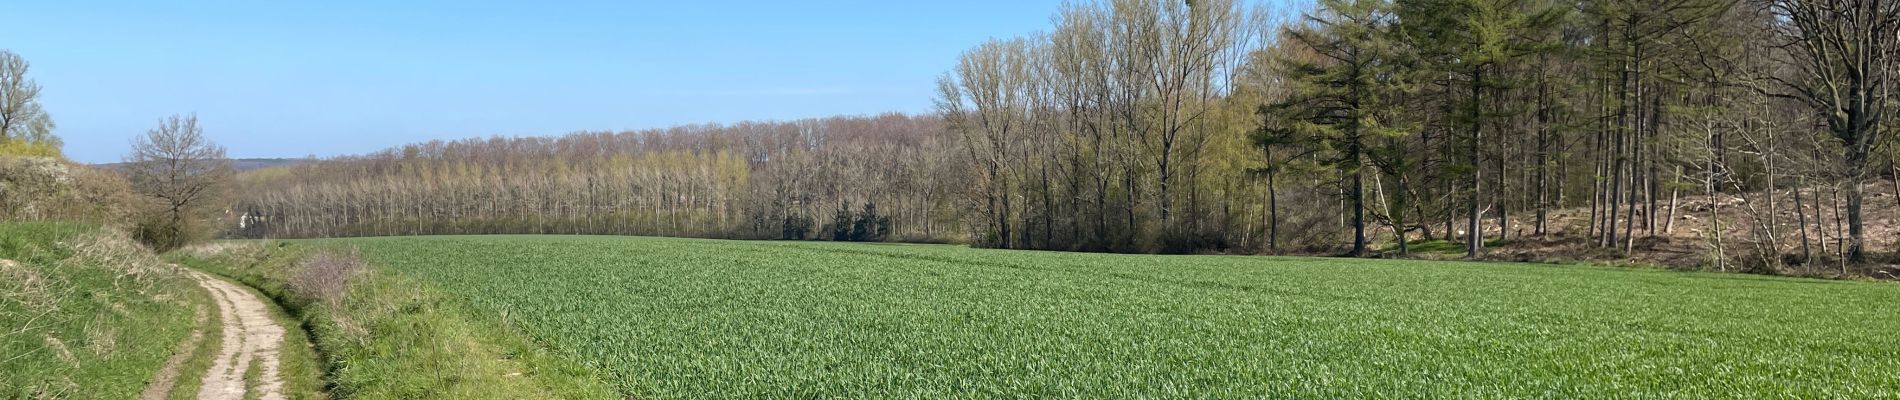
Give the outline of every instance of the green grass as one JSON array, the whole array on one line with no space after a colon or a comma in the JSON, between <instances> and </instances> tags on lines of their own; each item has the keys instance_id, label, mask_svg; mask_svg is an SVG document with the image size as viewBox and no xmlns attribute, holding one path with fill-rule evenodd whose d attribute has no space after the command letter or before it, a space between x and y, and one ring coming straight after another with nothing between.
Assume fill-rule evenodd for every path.
<instances>
[{"instance_id":1,"label":"green grass","mask_svg":"<svg viewBox=\"0 0 1900 400\"><path fill-rule=\"evenodd\" d=\"M222 341L222 326L216 320L218 316L215 306L207 306L204 311L206 318L201 326L202 336L188 359L180 365L174 385L165 398L173 400L194 400L201 387L203 378L216 361ZM290 361L289 357L284 357L286 362Z\"/></svg>"},{"instance_id":2,"label":"green grass","mask_svg":"<svg viewBox=\"0 0 1900 400\"><path fill-rule=\"evenodd\" d=\"M588 369L552 355L520 333L504 325L499 317L474 310L463 300L445 294L412 279L372 269L353 276L343 300L332 303L297 293L290 285L291 278L310 254L335 249L279 243L250 242L208 251L183 250L168 255L182 264L231 278L257 289L296 317L289 325L307 328L324 362L306 369L326 372L305 374L311 384L326 383L336 398L473 399L606 399L615 397ZM286 349L307 352L311 349Z\"/></svg>"},{"instance_id":3,"label":"green grass","mask_svg":"<svg viewBox=\"0 0 1900 400\"><path fill-rule=\"evenodd\" d=\"M602 372L616 388L636 398L871 397L875 398L1042 397L1330 398L1451 397L1467 398L1762 397L1895 398L1900 391L1900 318L1890 307L1900 303L1900 285L1608 268L1451 262L1214 256L1149 256L982 250L945 246L888 246L617 237L485 236L343 239L322 243L358 245L377 266L428 282L510 320L539 340Z\"/></svg>"},{"instance_id":4,"label":"green grass","mask_svg":"<svg viewBox=\"0 0 1900 400\"><path fill-rule=\"evenodd\" d=\"M159 265L156 258L123 238L88 225L45 223L0 223L0 258L18 263L0 266L0 398L135 398L193 327L193 314L198 306L210 309L209 296L189 279Z\"/></svg>"}]
</instances>

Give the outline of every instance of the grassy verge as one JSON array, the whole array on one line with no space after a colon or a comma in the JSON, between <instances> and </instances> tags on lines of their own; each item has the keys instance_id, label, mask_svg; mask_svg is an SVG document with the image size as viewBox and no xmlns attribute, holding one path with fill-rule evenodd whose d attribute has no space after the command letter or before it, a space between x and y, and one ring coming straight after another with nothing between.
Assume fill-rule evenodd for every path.
<instances>
[{"instance_id":1,"label":"grassy verge","mask_svg":"<svg viewBox=\"0 0 1900 400\"><path fill-rule=\"evenodd\" d=\"M458 299L402 276L360 265L343 249L280 243L246 242L202 247L174 253L171 258L194 268L229 277L255 288L284 307L309 331L325 362L331 393L340 398L444 398L449 399L614 398L613 393L585 368L555 357L494 316L476 312Z\"/></svg>"},{"instance_id":2,"label":"grassy verge","mask_svg":"<svg viewBox=\"0 0 1900 400\"><path fill-rule=\"evenodd\" d=\"M216 315L208 295L189 279L119 234L93 226L51 223L0 224L0 282L0 398L135 398L194 328L194 314L203 311Z\"/></svg>"},{"instance_id":3,"label":"grassy verge","mask_svg":"<svg viewBox=\"0 0 1900 400\"><path fill-rule=\"evenodd\" d=\"M307 331L300 328L302 323L279 307L273 309L271 316L279 325L285 327L284 345L280 347L280 374L286 388L286 394L289 399L325 399L331 397L325 388L326 384L323 379L326 369Z\"/></svg>"},{"instance_id":4,"label":"grassy verge","mask_svg":"<svg viewBox=\"0 0 1900 400\"><path fill-rule=\"evenodd\" d=\"M172 388L164 398L172 400L195 400L204 377L215 361L222 342L222 325L215 320L218 316L215 306L209 306L204 309L202 322L197 325L201 327L201 338L186 361L178 366L179 373Z\"/></svg>"}]
</instances>

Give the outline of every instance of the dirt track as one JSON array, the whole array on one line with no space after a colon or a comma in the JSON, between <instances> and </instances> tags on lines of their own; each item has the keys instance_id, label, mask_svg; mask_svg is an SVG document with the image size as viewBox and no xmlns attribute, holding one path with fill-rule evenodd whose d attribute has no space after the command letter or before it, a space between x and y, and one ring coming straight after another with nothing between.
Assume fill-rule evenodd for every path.
<instances>
[{"instance_id":1,"label":"dirt track","mask_svg":"<svg viewBox=\"0 0 1900 400\"><path fill-rule=\"evenodd\" d=\"M269 316L269 304L241 286L200 272L188 271L213 297L219 308L219 322L223 328L222 341L212 366L205 374L196 397L202 400L215 400L255 398L269 400L284 400L282 377L279 371L281 349L286 331ZM257 370L255 382L246 382L246 374L253 369Z\"/></svg>"}]
</instances>

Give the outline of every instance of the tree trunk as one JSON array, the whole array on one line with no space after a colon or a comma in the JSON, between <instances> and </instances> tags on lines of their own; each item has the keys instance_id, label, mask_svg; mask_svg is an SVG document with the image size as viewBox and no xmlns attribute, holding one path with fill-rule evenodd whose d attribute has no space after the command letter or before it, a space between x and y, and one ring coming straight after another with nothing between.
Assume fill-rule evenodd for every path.
<instances>
[{"instance_id":1,"label":"tree trunk","mask_svg":"<svg viewBox=\"0 0 1900 400\"><path fill-rule=\"evenodd\" d=\"M1549 135L1547 109L1548 88L1540 81L1538 115L1537 142L1535 176L1536 196L1534 232L1539 238L1548 238L1547 223L1549 200L1548 166L1549 162Z\"/></svg>"},{"instance_id":2,"label":"tree trunk","mask_svg":"<svg viewBox=\"0 0 1900 400\"><path fill-rule=\"evenodd\" d=\"M1594 239L1599 238L1603 231L1601 222L1603 218L1603 199L1606 192L1605 187L1608 161L1605 157L1606 129L1600 129L1595 138L1592 147L1591 201L1587 232L1587 237Z\"/></svg>"},{"instance_id":3,"label":"tree trunk","mask_svg":"<svg viewBox=\"0 0 1900 400\"><path fill-rule=\"evenodd\" d=\"M1268 174L1268 210L1269 222L1267 239L1268 245L1268 249L1270 253L1278 254L1279 250L1278 245L1280 219L1278 214L1277 195L1277 172L1275 167L1269 167Z\"/></svg>"},{"instance_id":4,"label":"tree trunk","mask_svg":"<svg viewBox=\"0 0 1900 400\"><path fill-rule=\"evenodd\" d=\"M1713 238L1714 256L1714 260L1719 271L1726 272L1726 267L1727 257L1725 253L1724 238L1725 233L1722 228L1720 214L1720 204L1717 198L1718 193L1715 189L1714 179L1709 182L1709 192L1710 208L1709 215L1711 226L1711 234Z\"/></svg>"},{"instance_id":5,"label":"tree trunk","mask_svg":"<svg viewBox=\"0 0 1900 400\"><path fill-rule=\"evenodd\" d=\"M1812 255L1811 244L1806 213L1806 208L1803 204L1802 193L1806 185L1804 176L1793 192L1794 204L1797 215L1797 222L1799 226L1802 251L1802 263L1806 265L1810 272L1812 272Z\"/></svg>"},{"instance_id":6,"label":"tree trunk","mask_svg":"<svg viewBox=\"0 0 1900 400\"><path fill-rule=\"evenodd\" d=\"M1657 229L1657 218L1659 214L1659 203L1661 191L1661 178L1659 162L1660 155L1657 140L1660 135L1660 126L1664 113L1662 95L1651 95L1651 111L1646 121L1647 133L1643 146L1651 150L1644 156L1647 167L1647 182L1645 198L1647 202L1647 210L1645 214L1645 227L1648 236L1655 236Z\"/></svg>"},{"instance_id":7,"label":"tree trunk","mask_svg":"<svg viewBox=\"0 0 1900 400\"><path fill-rule=\"evenodd\" d=\"M1680 187L1672 187L1669 201L1667 218L1665 219L1663 231L1666 234L1672 233L1676 218L1676 213L1679 206L1679 197ZM1682 167L1678 165L1676 175L1679 181L1682 174Z\"/></svg>"},{"instance_id":8,"label":"tree trunk","mask_svg":"<svg viewBox=\"0 0 1900 400\"><path fill-rule=\"evenodd\" d=\"M1365 257L1368 253L1368 244L1365 226L1365 186L1363 180L1364 170L1355 164L1351 178L1351 207L1352 223L1354 231L1354 242L1351 256L1358 257ZM1350 157L1356 164L1360 164L1359 150L1355 144Z\"/></svg>"},{"instance_id":9,"label":"tree trunk","mask_svg":"<svg viewBox=\"0 0 1900 400\"><path fill-rule=\"evenodd\" d=\"M1406 216L1407 211L1403 208L1410 203L1409 190L1406 177L1402 169L1396 177L1398 189L1395 195L1399 204L1396 208L1388 207L1388 215L1394 219L1394 231L1401 257L1409 256L1409 241L1407 237ZM1398 211L1390 211L1394 209Z\"/></svg>"},{"instance_id":10,"label":"tree trunk","mask_svg":"<svg viewBox=\"0 0 1900 400\"><path fill-rule=\"evenodd\" d=\"M1846 259L1847 263L1860 264L1866 261L1864 249L1864 223L1862 214L1864 201L1864 187L1866 179L1865 168L1867 163L1868 153L1865 149L1850 149L1849 154L1846 158L1847 168L1846 212L1847 216L1848 240Z\"/></svg>"},{"instance_id":11,"label":"tree trunk","mask_svg":"<svg viewBox=\"0 0 1900 400\"><path fill-rule=\"evenodd\" d=\"M1833 218L1834 222L1833 233L1834 237L1838 242L1835 244L1836 256L1843 274L1845 273L1848 260L1850 240L1843 232L1844 221L1843 220L1841 196L1841 187L1837 184L1831 188L1830 195L1831 193L1830 205L1833 211Z\"/></svg>"},{"instance_id":12,"label":"tree trunk","mask_svg":"<svg viewBox=\"0 0 1900 400\"><path fill-rule=\"evenodd\" d=\"M1053 240L1054 226L1054 200L1051 193L1055 187L1050 184L1049 171L1046 163L1040 166L1042 200L1043 206L1042 212L1043 218L1043 248L1054 248Z\"/></svg>"},{"instance_id":13,"label":"tree trunk","mask_svg":"<svg viewBox=\"0 0 1900 400\"><path fill-rule=\"evenodd\" d=\"M1500 149L1499 153L1500 157L1495 158L1497 169L1498 182L1493 191L1493 201L1497 210L1497 219L1500 230L1499 241L1506 241L1510 239L1509 205L1508 175L1509 170L1506 166L1506 157L1502 156L1507 153L1501 148L1505 145L1500 141L1499 145Z\"/></svg>"},{"instance_id":14,"label":"tree trunk","mask_svg":"<svg viewBox=\"0 0 1900 400\"><path fill-rule=\"evenodd\" d=\"M1482 139L1481 105L1482 93L1483 69L1474 68L1471 86L1471 102L1468 115L1471 119L1471 140L1468 145L1470 172L1470 190L1468 208L1468 228L1466 250L1466 258L1477 259L1483 245L1483 236L1480 229L1481 225L1480 204L1482 181L1482 156L1480 150Z\"/></svg>"},{"instance_id":15,"label":"tree trunk","mask_svg":"<svg viewBox=\"0 0 1900 400\"><path fill-rule=\"evenodd\" d=\"M1606 197L1607 216L1604 233L1599 242L1602 247L1610 247L1617 243L1617 234L1616 230L1624 196L1625 165L1628 161L1627 144L1629 122L1629 109L1628 105L1630 86L1630 70L1628 61L1624 59L1620 73L1620 80L1618 92L1617 118L1617 128L1614 137L1612 163L1609 169L1610 177L1610 188Z\"/></svg>"}]
</instances>

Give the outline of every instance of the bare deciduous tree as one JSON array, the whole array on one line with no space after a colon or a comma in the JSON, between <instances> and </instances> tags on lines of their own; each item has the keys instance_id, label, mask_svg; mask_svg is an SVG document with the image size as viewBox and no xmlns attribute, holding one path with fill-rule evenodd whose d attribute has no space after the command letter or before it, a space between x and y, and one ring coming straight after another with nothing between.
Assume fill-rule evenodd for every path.
<instances>
[{"instance_id":1,"label":"bare deciduous tree","mask_svg":"<svg viewBox=\"0 0 1900 400\"><path fill-rule=\"evenodd\" d=\"M161 121L159 125L134 141L133 152L126 160L126 171L137 192L157 201L163 225L140 229L141 234L148 243L163 249L175 248L189 242L191 224L206 211L211 199L215 199L230 180L233 170L224 148L212 142L204 136L194 113L183 117L175 115Z\"/></svg>"},{"instance_id":2,"label":"bare deciduous tree","mask_svg":"<svg viewBox=\"0 0 1900 400\"><path fill-rule=\"evenodd\" d=\"M1880 125L1888 110L1894 71L1900 63L1900 1L1882 0L1774 0L1770 7L1781 22L1777 33L1785 42L1780 48L1790 53L1785 62L1794 75L1774 78L1784 91L1779 95L1802 102L1821 116L1829 130L1842 145L1848 227L1847 259L1856 263L1865 261L1862 207L1869 159L1878 135L1883 135Z\"/></svg>"},{"instance_id":3,"label":"bare deciduous tree","mask_svg":"<svg viewBox=\"0 0 1900 400\"><path fill-rule=\"evenodd\" d=\"M1033 53L1028 42L1020 39L991 42L965 53L954 76L946 76L940 82L939 108L945 116L951 130L961 133L971 162L977 167L976 189L982 197L986 229L996 233L995 246L1011 248L1013 212L1010 189L1016 180L1009 167L1015 151L1017 139L1027 127L1025 114L1031 92L1029 70Z\"/></svg>"}]
</instances>

